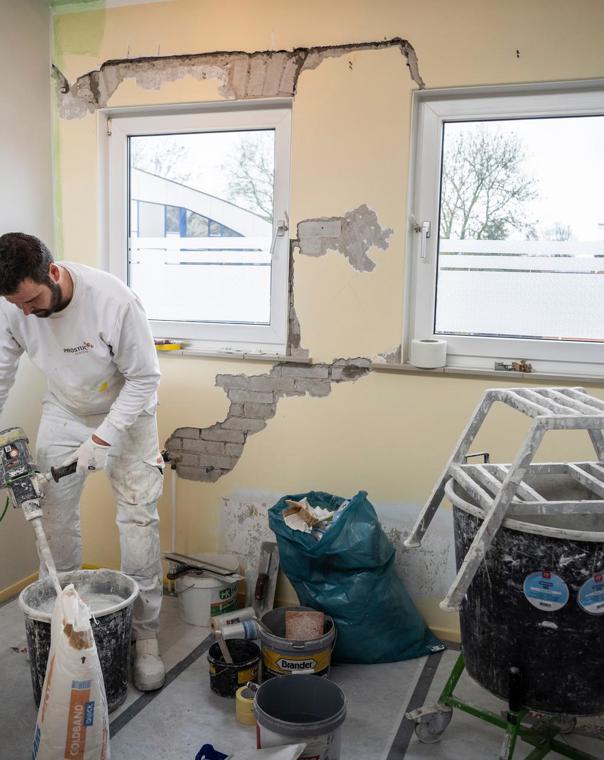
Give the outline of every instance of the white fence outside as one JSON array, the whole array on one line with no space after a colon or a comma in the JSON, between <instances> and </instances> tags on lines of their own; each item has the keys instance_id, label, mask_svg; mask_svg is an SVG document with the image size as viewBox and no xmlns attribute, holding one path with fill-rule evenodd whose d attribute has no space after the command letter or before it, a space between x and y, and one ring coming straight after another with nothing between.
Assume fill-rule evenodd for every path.
<instances>
[{"instance_id":1,"label":"white fence outside","mask_svg":"<svg viewBox=\"0 0 604 760\"><path fill-rule=\"evenodd\" d=\"M593 341L604 341L604 242L451 240L440 239L439 252L435 326L437 333Z\"/></svg>"}]
</instances>

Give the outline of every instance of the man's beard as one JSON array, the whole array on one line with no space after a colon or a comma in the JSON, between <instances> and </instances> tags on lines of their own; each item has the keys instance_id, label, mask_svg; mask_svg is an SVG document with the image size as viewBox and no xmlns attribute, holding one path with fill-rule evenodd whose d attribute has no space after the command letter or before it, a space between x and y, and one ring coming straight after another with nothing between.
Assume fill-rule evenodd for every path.
<instances>
[{"instance_id":1,"label":"man's beard","mask_svg":"<svg viewBox=\"0 0 604 760\"><path fill-rule=\"evenodd\" d=\"M51 301L47 309L33 310L32 314L39 318L47 318L61 309L62 295L62 291L60 285L51 280L46 283L50 289L51 293Z\"/></svg>"}]
</instances>

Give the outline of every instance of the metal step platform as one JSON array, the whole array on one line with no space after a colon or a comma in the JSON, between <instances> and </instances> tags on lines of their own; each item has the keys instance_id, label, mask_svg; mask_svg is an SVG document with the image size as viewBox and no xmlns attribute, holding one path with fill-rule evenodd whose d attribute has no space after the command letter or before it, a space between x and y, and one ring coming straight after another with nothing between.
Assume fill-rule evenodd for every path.
<instances>
[{"instance_id":1,"label":"metal step platform","mask_svg":"<svg viewBox=\"0 0 604 760\"><path fill-rule=\"evenodd\" d=\"M483 395L405 543L410 548L419 546L436 511L442 502L447 481L452 478L475 500L484 513L483 521L441 606L446 612L458 609L496 533L506 518L545 514L587 514L604 509L604 401L587 394L582 387L543 387L536 388L488 389ZM497 402L503 403L532 419L529 431L512 464L469 464L466 460L470 448L491 408ZM532 460L545 434L548 430L585 430L589 435L598 460L593 462L534 464ZM581 496L572 501L549 498L529 483L533 475L557 477L561 475L570 476L580 486Z\"/></svg>"}]
</instances>

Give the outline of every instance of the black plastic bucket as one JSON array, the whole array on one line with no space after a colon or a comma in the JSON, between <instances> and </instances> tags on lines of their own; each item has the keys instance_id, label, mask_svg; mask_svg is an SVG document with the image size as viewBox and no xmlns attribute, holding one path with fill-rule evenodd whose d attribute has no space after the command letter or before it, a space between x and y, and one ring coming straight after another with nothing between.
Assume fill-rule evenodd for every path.
<instances>
[{"instance_id":1,"label":"black plastic bucket","mask_svg":"<svg viewBox=\"0 0 604 760\"><path fill-rule=\"evenodd\" d=\"M233 664L226 663L217 643L213 644L208 651L208 657L210 677L210 688L217 694L224 697L234 697L238 688L244 685L249 681L257 681L261 653L259 647L251 641L236 639L225 640L226 645L233 660Z\"/></svg>"},{"instance_id":2,"label":"black plastic bucket","mask_svg":"<svg viewBox=\"0 0 604 760\"><path fill-rule=\"evenodd\" d=\"M91 624L102 670L109 712L113 711L125 701L127 694L133 604L139 593L138 586L134 580L118 571L104 569L100 570L82 570L58 575L62 586L72 583L85 602L87 594L105 594L114 600L104 609L95 610ZM25 614L25 624L35 705L39 705L50 648L52 612L46 611L56 598L54 587L49 577L31 584L22 591L19 597L19 603ZM114 601L116 597L123 599L118 603Z\"/></svg>"},{"instance_id":3,"label":"black plastic bucket","mask_svg":"<svg viewBox=\"0 0 604 760\"><path fill-rule=\"evenodd\" d=\"M602 714L604 708L604 513L566 515L542 515L505 520L470 586L460 612L462 646L467 671L472 678L495 695L507 700L509 695L509 670L514 666L521 670L524 707L540 712L580 716ZM451 479L444 490L454 509L455 548L458 569L485 515L462 488ZM530 476L525 481L546 498L560 500L594 499L593 495L568 476Z\"/></svg>"}]
</instances>

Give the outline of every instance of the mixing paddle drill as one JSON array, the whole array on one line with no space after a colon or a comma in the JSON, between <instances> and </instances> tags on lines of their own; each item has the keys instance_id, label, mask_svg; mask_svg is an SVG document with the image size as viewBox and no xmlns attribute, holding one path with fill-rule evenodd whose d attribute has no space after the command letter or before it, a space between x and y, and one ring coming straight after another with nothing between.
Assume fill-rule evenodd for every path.
<instances>
[{"instance_id":1,"label":"mixing paddle drill","mask_svg":"<svg viewBox=\"0 0 604 760\"><path fill-rule=\"evenodd\" d=\"M37 472L28 447L28 439L21 427L13 427L0 431L0 488L6 488L14 508L21 507L25 517L31 524L35 533L40 556L45 563L58 596L61 590L57 573L42 524L42 512L40 504L43 494L44 485L52 479L56 482L61 478L76 471L77 461L63 467L51 468L49 473L44 474Z\"/></svg>"}]
</instances>

